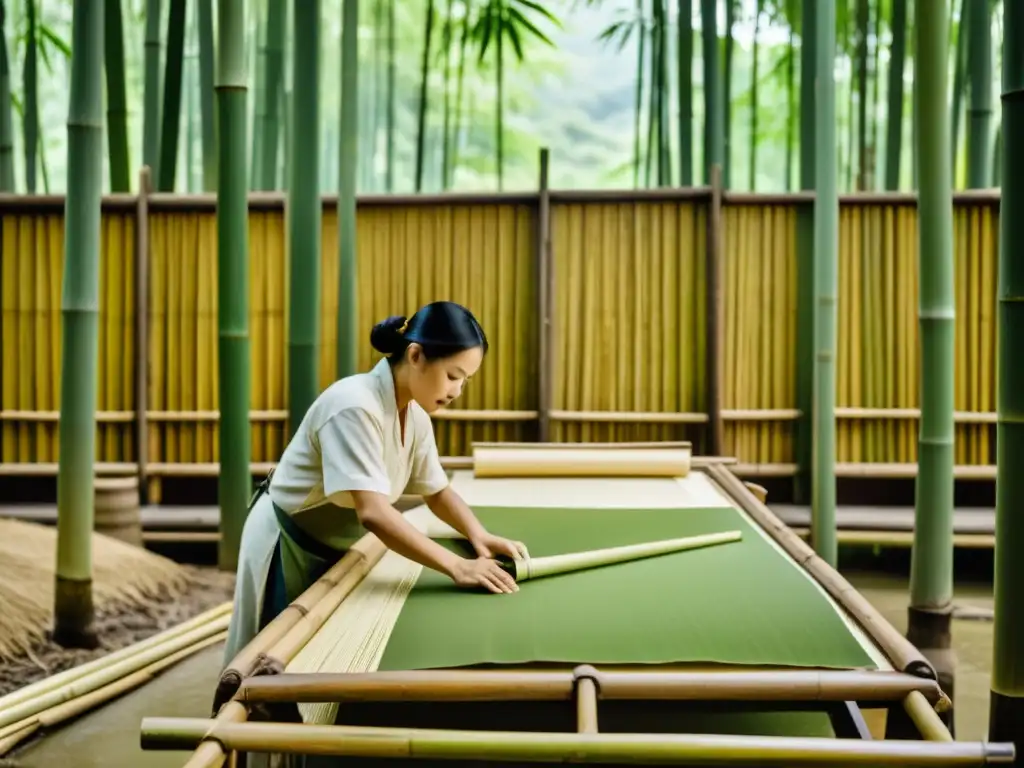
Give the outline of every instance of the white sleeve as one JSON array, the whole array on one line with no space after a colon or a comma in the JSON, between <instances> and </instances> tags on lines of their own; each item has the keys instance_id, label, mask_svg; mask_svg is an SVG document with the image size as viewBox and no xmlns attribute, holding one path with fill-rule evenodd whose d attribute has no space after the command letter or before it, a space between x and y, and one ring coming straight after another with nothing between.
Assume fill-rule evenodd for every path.
<instances>
[{"instance_id":1,"label":"white sleeve","mask_svg":"<svg viewBox=\"0 0 1024 768\"><path fill-rule=\"evenodd\" d=\"M449 479L441 464L436 445L432 424L429 418L424 414L416 419L416 430L409 482L406 489L406 493L424 496L431 496L445 489L449 484Z\"/></svg>"},{"instance_id":2,"label":"white sleeve","mask_svg":"<svg viewBox=\"0 0 1024 768\"><path fill-rule=\"evenodd\" d=\"M366 410L358 408L347 408L332 416L318 431L320 445L325 497L330 497L339 492L363 491L376 492L391 497L391 486L383 455L384 444L382 427Z\"/></svg>"}]
</instances>

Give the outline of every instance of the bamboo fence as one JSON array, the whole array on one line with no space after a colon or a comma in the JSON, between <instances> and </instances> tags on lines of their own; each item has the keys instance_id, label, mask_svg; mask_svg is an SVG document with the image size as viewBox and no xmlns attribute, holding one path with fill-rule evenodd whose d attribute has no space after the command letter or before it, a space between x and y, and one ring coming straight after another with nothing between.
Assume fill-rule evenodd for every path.
<instances>
[{"instance_id":1,"label":"bamboo fence","mask_svg":"<svg viewBox=\"0 0 1024 768\"><path fill-rule=\"evenodd\" d=\"M542 185L536 192L362 197L358 205L358 321L367 341L358 352L363 370L376 362L368 343L369 328L379 319L442 297L464 303L477 312L493 344L483 369L456 407L437 416L438 446L448 466L463 466L474 441L617 441L692 440L697 454L736 456L741 477L787 477L802 471L796 432L810 404L799 402L798 381L809 374L796 355L802 274L796 219L813 203L813 193L769 194L723 193L719 187L632 191L561 191L548 189L542 159ZM145 169L139 195L108 195L103 201L97 444L98 474L138 473L151 502L158 498L160 478L218 475L216 198L149 193ZM916 197L908 194L859 194L840 196L840 284L837 375L837 475L848 477L914 477L918 396ZM0 298L3 364L0 397L0 476L56 475L64 198L57 196L0 196ZM994 479L995 306L999 193L971 192L953 196L957 274L956 473L960 479ZM250 194L250 252L249 320L253 377L251 407L253 473L264 475L284 449L287 432L287 263L284 194ZM326 387L334 375L338 265L336 198L324 197L320 382Z\"/></svg>"}]
</instances>

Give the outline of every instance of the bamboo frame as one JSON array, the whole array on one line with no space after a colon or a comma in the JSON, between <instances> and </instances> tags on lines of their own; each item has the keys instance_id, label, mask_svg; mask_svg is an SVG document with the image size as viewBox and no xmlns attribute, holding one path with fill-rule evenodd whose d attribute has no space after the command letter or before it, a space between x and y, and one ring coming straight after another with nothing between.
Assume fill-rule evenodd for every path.
<instances>
[{"instance_id":1,"label":"bamboo frame","mask_svg":"<svg viewBox=\"0 0 1024 768\"><path fill-rule=\"evenodd\" d=\"M768 701L803 697L811 703L840 704L860 712L851 700L861 698L857 690L868 689L867 697L879 697L890 706L920 707L919 697L929 709L945 710L949 705L925 659L834 571L826 567L824 575L833 574L827 583L822 583L822 569L804 555L810 550L771 513L728 468L730 460L713 457L694 457L694 467L702 469L806 570L855 618L898 668L896 672L854 671L836 673L813 670L782 670L782 676L727 668L715 670L713 681L701 677L699 668L673 678L678 688L689 682L694 701L708 700L707 684L711 682L715 697L725 697L735 702L749 702L753 690ZM383 546L369 534L355 546L366 561L339 579L336 566L264 630L228 666L236 676L232 682L221 678L216 719L207 723L185 768L217 768L253 744L220 740L225 728L247 721L251 704L279 702L291 694L281 693L295 680L306 686L327 680L339 681L349 695L362 684L362 700L367 700L367 682L373 697L399 696L407 701L426 694L418 681L445 672L381 673L334 675L261 674L260 666L271 672L285 667L383 553ZM557 679L547 673L515 671L518 692L523 682L553 680L560 698L575 698L578 732L588 735L597 733L599 698L650 696L650 692L629 688L646 675L629 672L609 675L583 664ZM507 684L501 673L455 670L448 683L466 675L486 675L493 683ZM468 695L479 701L488 694L480 688L460 693L449 686L447 699ZM915 709L924 736L934 719ZM935 765L952 756L945 752ZM767 762L758 754L758 765ZM266 724L252 729L265 731ZM477 684L486 678L474 677ZM308 691L300 695L308 701Z\"/></svg>"},{"instance_id":2,"label":"bamboo frame","mask_svg":"<svg viewBox=\"0 0 1024 768\"><path fill-rule=\"evenodd\" d=\"M713 765L863 766L884 764L896 766L950 766L1012 764L1014 756L1014 745L979 742L954 742L948 743L727 735L556 733L467 731L428 729L303 725L287 723L233 723L204 719L150 717L142 720L141 748L152 750L175 750L213 743L226 750L362 757L593 763L658 762Z\"/></svg>"},{"instance_id":3,"label":"bamboo frame","mask_svg":"<svg viewBox=\"0 0 1024 768\"><path fill-rule=\"evenodd\" d=\"M582 665L568 671L500 670L426 670L364 673L291 673L245 679L237 691L237 698L246 704L287 702L322 703L400 701L545 701L573 699L578 681L589 678L596 684L601 700L773 702L846 702L900 703L912 693L918 693L926 708L944 713L952 705L935 681L899 672L810 670L702 671L657 670L623 671Z\"/></svg>"}]
</instances>

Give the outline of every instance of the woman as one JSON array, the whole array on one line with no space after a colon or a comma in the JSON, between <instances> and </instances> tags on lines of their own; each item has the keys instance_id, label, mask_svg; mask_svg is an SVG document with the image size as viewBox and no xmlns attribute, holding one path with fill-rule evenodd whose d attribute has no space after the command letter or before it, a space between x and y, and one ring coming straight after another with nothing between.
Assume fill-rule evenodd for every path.
<instances>
[{"instance_id":1,"label":"woman","mask_svg":"<svg viewBox=\"0 0 1024 768\"><path fill-rule=\"evenodd\" d=\"M429 414L453 402L481 365L488 346L482 328L468 309L452 302L435 302L420 309L411 318L391 317L374 326L369 339L373 347L387 356L370 371L334 382L313 402L271 475L256 492L243 530L232 614L224 660L228 663L264 626L332 566L356 540L369 530L393 551L450 577L459 587L484 587L495 593L512 593L519 588L492 558L499 555L514 557L527 554L524 545L487 532L451 486L440 463ZM420 495L434 514L466 537L479 557L472 559L460 557L420 533L392 506L404 492Z\"/></svg>"}]
</instances>

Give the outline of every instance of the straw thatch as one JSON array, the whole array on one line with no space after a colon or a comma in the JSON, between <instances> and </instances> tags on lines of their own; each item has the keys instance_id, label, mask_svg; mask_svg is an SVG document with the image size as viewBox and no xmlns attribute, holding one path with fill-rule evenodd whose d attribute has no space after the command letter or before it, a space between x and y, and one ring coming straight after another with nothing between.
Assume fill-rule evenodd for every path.
<instances>
[{"instance_id":1,"label":"straw thatch","mask_svg":"<svg viewBox=\"0 0 1024 768\"><path fill-rule=\"evenodd\" d=\"M56 528L10 519L0 518L0 604L4 618L0 623L0 661L9 661L30 652L34 646L45 640L52 626L56 555ZM172 561L143 549L100 534L94 534L92 539L94 600L97 613L130 608L157 598L173 598L181 594L189 584L188 570Z\"/></svg>"}]
</instances>

